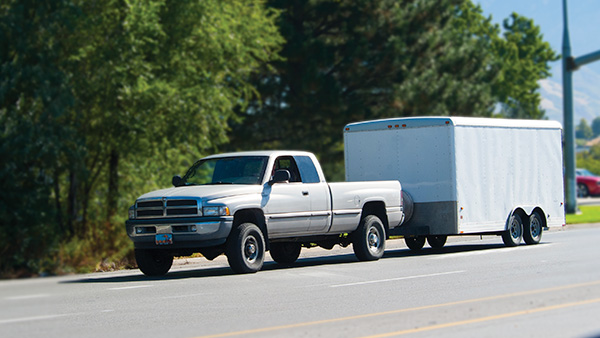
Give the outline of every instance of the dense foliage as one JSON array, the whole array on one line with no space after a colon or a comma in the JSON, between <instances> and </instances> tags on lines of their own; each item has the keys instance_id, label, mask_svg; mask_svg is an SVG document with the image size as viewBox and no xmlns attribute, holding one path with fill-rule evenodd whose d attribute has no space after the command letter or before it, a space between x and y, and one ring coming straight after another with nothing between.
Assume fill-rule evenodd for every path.
<instances>
[{"instance_id":1,"label":"dense foliage","mask_svg":"<svg viewBox=\"0 0 600 338\"><path fill-rule=\"evenodd\" d=\"M264 7L261 1L227 2L217 1L186 2L178 1L46 1L14 0L0 6L0 40L2 44L0 76L0 155L3 159L0 174L2 190L0 208L0 272L21 269L36 271L47 267L40 266L41 258L48 257L46 264L57 265L56 257L85 265L112 256L124 257L132 249L122 229L128 203L145 190L168 184L170 174L180 172L202 154L210 153L227 140L225 133L228 121L234 117L234 107L244 107L255 93L247 77L261 66L275 59L282 40L274 23L277 13Z\"/></svg>"},{"instance_id":2,"label":"dense foliage","mask_svg":"<svg viewBox=\"0 0 600 338\"><path fill-rule=\"evenodd\" d=\"M469 0L253 0L243 1L109 0L101 2L80 0L4 0L0 5L0 182L0 273L58 271L66 266L101 268L102 262L124 261L133 249L122 228L128 207L142 192L169 185L171 175L181 173L200 156L217 151L280 148L309 150L319 154L329 178L343 179L342 127L349 122L387 117L431 115L542 117L537 81L548 76L548 63L557 58L533 22L514 13L500 28Z\"/></svg>"},{"instance_id":3,"label":"dense foliage","mask_svg":"<svg viewBox=\"0 0 600 338\"><path fill-rule=\"evenodd\" d=\"M233 123L231 136L233 148L246 149L249 142L253 148L297 148L309 150L318 154L330 179L342 179L342 128L346 123L369 119L404 116L431 115L492 116L494 112L505 117L543 118L537 81L548 76L549 62L558 59L548 44L543 41L539 28L530 20L514 14L504 22L504 31L482 15L481 8L468 0L375 0L299 1L271 0L268 5L282 11L278 24L286 42L282 51L284 59L274 62L276 73L260 73L254 76L254 83L262 98L251 103L242 123Z\"/></svg>"}]
</instances>

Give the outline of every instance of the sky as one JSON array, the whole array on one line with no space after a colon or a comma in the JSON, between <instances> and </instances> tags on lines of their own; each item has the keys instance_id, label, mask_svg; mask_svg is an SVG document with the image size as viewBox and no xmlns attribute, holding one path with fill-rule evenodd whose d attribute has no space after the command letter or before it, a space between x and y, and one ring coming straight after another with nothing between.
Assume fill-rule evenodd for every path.
<instances>
[{"instance_id":1,"label":"sky","mask_svg":"<svg viewBox=\"0 0 600 338\"><path fill-rule=\"evenodd\" d=\"M473 0L480 5L485 16L492 15L492 21L499 24L513 12L532 19L540 28L544 38L558 54L562 54L563 24L563 0ZM600 50L600 0L568 0L568 26L570 35L572 56L579 57ZM600 116L600 60L583 66L575 72L573 77L574 97L574 112L576 125L583 117L590 123L596 117ZM562 60L551 63L553 77L540 82L540 92L542 96L542 106L546 111L546 116L550 119L562 122Z\"/></svg>"}]
</instances>

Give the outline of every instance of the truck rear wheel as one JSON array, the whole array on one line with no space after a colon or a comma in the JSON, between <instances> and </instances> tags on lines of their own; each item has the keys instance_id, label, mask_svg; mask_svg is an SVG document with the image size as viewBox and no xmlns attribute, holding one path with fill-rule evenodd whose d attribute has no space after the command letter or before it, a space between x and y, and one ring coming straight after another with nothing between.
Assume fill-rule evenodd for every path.
<instances>
[{"instance_id":1,"label":"truck rear wheel","mask_svg":"<svg viewBox=\"0 0 600 338\"><path fill-rule=\"evenodd\" d=\"M447 235L431 235L426 237L427 241L431 247L437 249L442 248L445 244L447 239Z\"/></svg>"},{"instance_id":2,"label":"truck rear wheel","mask_svg":"<svg viewBox=\"0 0 600 338\"><path fill-rule=\"evenodd\" d=\"M258 271L262 268L265 256L265 241L261 230L254 223L245 223L232 230L226 246L226 255L230 266L235 273L254 273Z\"/></svg>"},{"instance_id":3,"label":"truck rear wheel","mask_svg":"<svg viewBox=\"0 0 600 338\"><path fill-rule=\"evenodd\" d=\"M542 218L538 212L535 212L530 216L528 224L524 225L523 238L526 244L537 244L541 241L542 233Z\"/></svg>"},{"instance_id":4,"label":"truck rear wheel","mask_svg":"<svg viewBox=\"0 0 600 338\"><path fill-rule=\"evenodd\" d=\"M353 234L353 249L357 258L362 261L368 261L377 260L383 256L385 249L385 243L386 237L384 227L380 219L376 216L372 215L368 215L362 219L357 230Z\"/></svg>"},{"instance_id":5,"label":"truck rear wheel","mask_svg":"<svg viewBox=\"0 0 600 338\"><path fill-rule=\"evenodd\" d=\"M298 258L300 254L301 250L301 244L293 242L287 242L285 243L271 243L270 248L270 254L274 261L280 264L290 264L295 262Z\"/></svg>"},{"instance_id":6,"label":"truck rear wheel","mask_svg":"<svg viewBox=\"0 0 600 338\"><path fill-rule=\"evenodd\" d=\"M134 249L135 257L138 267L145 275L150 276L161 276L166 274L169 270L172 265L173 261L173 256L169 253L162 250L142 249Z\"/></svg>"},{"instance_id":7,"label":"truck rear wheel","mask_svg":"<svg viewBox=\"0 0 600 338\"><path fill-rule=\"evenodd\" d=\"M523 236L523 223L521 217L517 214L513 214L509 220L508 229L502 233L502 237L503 241L506 246L511 247L518 246L522 240Z\"/></svg>"},{"instance_id":8,"label":"truck rear wheel","mask_svg":"<svg viewBox=\"0 0 600 338\"><path fill-rule=\"evenodd\" d=\"M406 244L409 249L413 251L417 251L423 248L426 239L425 236L407 236L404 238Z\"/></svg>"}]
</instances>

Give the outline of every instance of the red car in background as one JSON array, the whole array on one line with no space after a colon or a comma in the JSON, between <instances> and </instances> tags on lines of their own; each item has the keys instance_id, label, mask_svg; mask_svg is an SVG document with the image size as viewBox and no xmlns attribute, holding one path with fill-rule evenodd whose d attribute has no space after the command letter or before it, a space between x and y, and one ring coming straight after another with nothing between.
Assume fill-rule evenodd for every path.
<instances>
[{"instance_id":1,"label":"red car in background","mask_svg":"<svg viewBox=\"0 0 600 338\"><path fill-rule=\"evenodd\" d=\"M576 171L577 193L578 197L584 197L596 195L600 195L600 177L593 174L586 169L577 168Z\"/></svg>"}]
</instances>

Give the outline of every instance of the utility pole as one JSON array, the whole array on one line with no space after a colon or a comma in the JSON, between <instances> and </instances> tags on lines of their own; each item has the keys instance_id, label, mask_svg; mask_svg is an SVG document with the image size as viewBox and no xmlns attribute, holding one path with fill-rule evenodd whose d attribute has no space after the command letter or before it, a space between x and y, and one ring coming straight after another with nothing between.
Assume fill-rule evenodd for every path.
<instances>
[{"instance_id":1,"label":"utility pole","mask_svg":"<svg viewBox=\"0 0 600 338\"><path fill-rule=\"evenodd\" d=\"M580 67L586 64L600 59L600 50L577 58L572 57L568 27L567 0L563 0L563 12L564 24L562 49L563 69L563 118L565 143L564 152L565 174L565 183L566 213L576 213L577 209L576 191L576 180L575 171L576 165L575 142L575 134L573 108L572 73Z\"/></svg>"}]
</instances>

